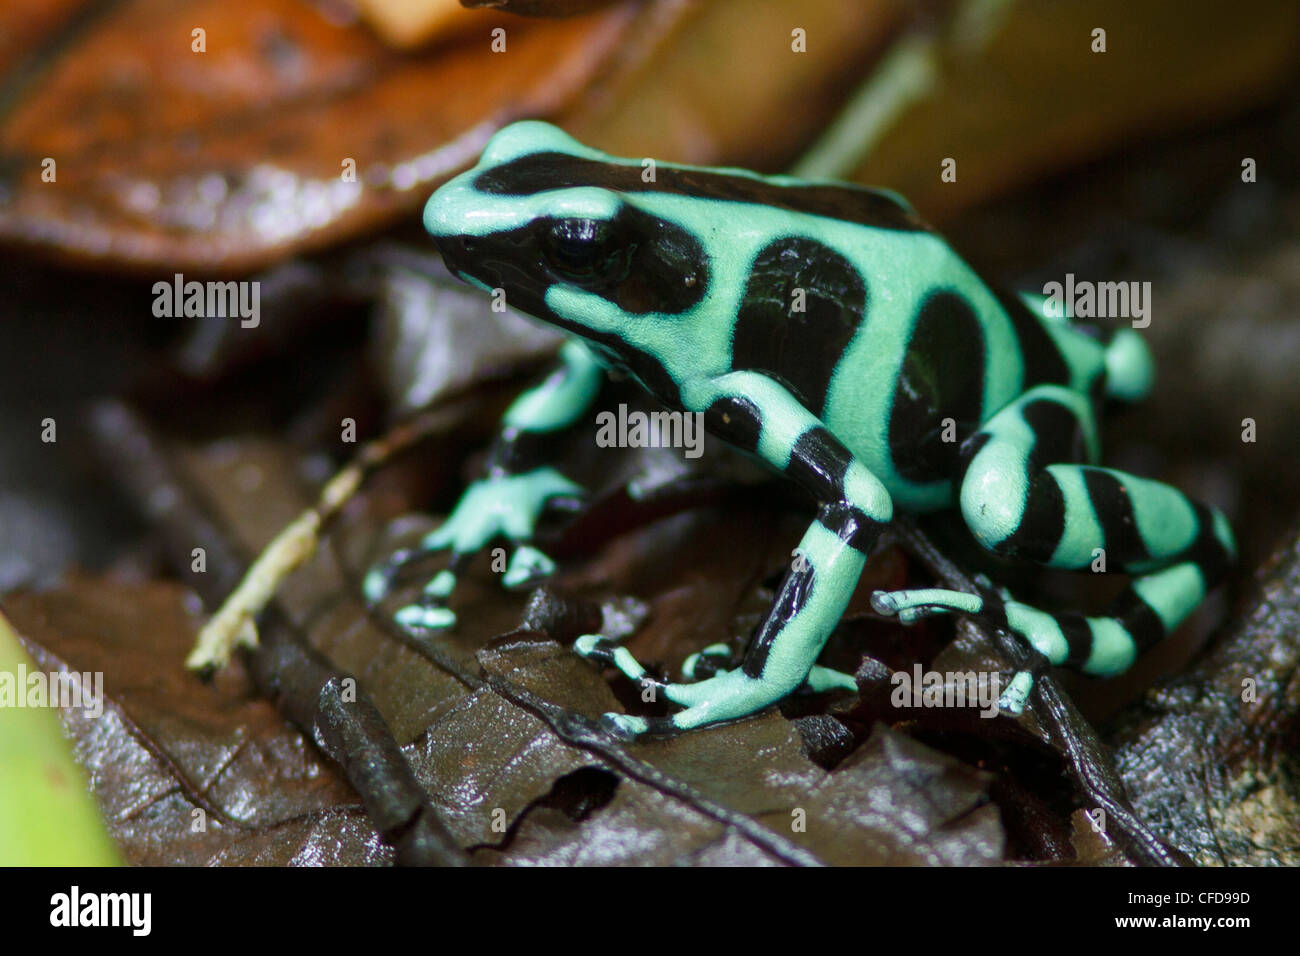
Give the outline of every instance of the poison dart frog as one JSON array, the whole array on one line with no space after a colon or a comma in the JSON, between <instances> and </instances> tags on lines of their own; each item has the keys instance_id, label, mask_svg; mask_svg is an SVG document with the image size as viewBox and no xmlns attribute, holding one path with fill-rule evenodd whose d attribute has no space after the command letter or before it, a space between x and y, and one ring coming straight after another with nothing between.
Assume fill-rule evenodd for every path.
<instances>
[{"instance_id":1,"label":"poison dart frog","mask_svg":"<svg viewBox=\"0 0 1300 956\"><path fill-rule=\"evenodd\" d=\"M450 550L450 562L396 618L412 630L438 630L456 622L449 601L469 559L498 537L513 545L504 585L527 585L554 571L553 562L531 542L537 519L549 501L583 493L573 481L536 458L541 443L584 419L608 370L626 373L668 408L700 414L710 435L758 459L811 493L819 508L739 666L703 673L714 646L684 662L681 682L655 682L657 693L679 709L666 718L606 714L602 725L625 739L678 732L755 713L798 689L854 689L854 678L816 663L848 602L874 544L897 510L920 514L954 507L983 548L1056 569L1087 570L1101 548L1110 567L1132 575L1128 588L1104 617L1043 611L982 583L977 594L932 588L873 593L873 609L908 623L938 612L966 615L1019 636L1052 663L1112 676L1181 623L1236 560L1234 538L1224 515L1164 484L1100 466L1097 417L1101 400L1140 401L1152 388L1153 360L1133 328L1103 330L1080 325L1039 296L1007 294L986 283L903 199L887 191L719 168L647 163L605 155L543 122L525 121L503 128L489 141L477 165L435 190L424 211L424 224L452 272L485 291L503 290L509 304L570 334L553 373L509 407L485 476L470 485L448 519L413 549L397 553L368 572L364 588L372 603L387 595L399 568L434 551ZM575 651L641 680L652 680L628 650L596 634L577 639Z\"/></svg>"}]
</instances>

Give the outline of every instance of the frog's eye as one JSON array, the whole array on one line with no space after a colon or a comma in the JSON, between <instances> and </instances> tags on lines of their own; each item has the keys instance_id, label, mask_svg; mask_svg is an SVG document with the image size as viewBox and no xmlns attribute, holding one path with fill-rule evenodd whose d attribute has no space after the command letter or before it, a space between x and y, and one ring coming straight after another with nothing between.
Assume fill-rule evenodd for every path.
<instances>
[{"instance_id":1,"label":"frog's eye","mask_svg":"<svg viewBox=\"0 0 1300 956\"><path fill-rule=\"evenodd\" d=\"M559 276L581 282L597 279L610 280L626 265L627 255L614 240L609 222L584 218L570 218L555 221L545 228L541 244L542 251L547 263Z\"/></svg>"}]
</instances>

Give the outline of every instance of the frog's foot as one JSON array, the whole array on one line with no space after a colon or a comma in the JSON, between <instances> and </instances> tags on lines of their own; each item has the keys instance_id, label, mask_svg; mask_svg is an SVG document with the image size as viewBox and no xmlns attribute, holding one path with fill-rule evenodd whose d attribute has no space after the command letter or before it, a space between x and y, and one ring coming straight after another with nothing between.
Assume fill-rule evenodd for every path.
<instances>
[{"instance_id":1,"label":"frog's foot","mask_svg":"<svg viewBox=\"0 0 1300 956\"><path fill-rule=\"evenodd\" d=\"M417 601L401 608L394 614L394 619L405 628L417 630L445 630L455 626L457 616L447 605L463 569L469 562L471 556L453 552L451 566L437 573L426 585ZM534 586L554 573L555 565L545 554L532 546L521 544L516 547L503 575L503 586L511 590L521 590ZM374 588L369 574L365 585L367 598L373 606L391 586L392 574L384 564L373 569L371 573L384 580L376 580ZM409 552L400 552L388 561L398 559L399 566L412 560Z\"/></svg>"},{"instance_id":2,"label":"frog's foot","mask_svg":"<svg viewBox=\"0 0 1300 956\"><path fill-rule=\"evenodd\" d=\"M872 606L878 613L897 616L902 623L909 624L932 615L957 612L969 615L987 626L1008 630L1027 641L1036 649L1051 656L1059 653L1053 638L1060 634L1058 618L1015 601L1005 588L996 588L981 575L975 581L982 594L973 594L943 589L918 589L889 592L877 591L872 595ZM1021 670L1015 674L998 699L997 708L1016 717L1023 713L1034 685L1033 673Z\"/></svg>"},{"instance_id":3,"label":"frog's foot","mask_svg":"<svg viewBox=\"0 0 1300 956\"><path fill-rule=\"evenodd\" d=\"M1068 665L1082 668L1087 674L1115 674L1129 665L1135 653L1127 622L1136 619L1123 614L1117 617L1088 617L1075 613L1051 613L1016 600L1004 589L989 589L978 583L981 593L975 594L939 589L925 589L875 593L872 598L873 607L881 614L897 614L906 624L932 613L956 612L967 615L989 628L1009 632L1022 640L1054 666ZM1022 711L1033 687L1031 672L1023 671L1015 675L999 703L1000 707L1014 714Z\"/></svg>"},{"instance_id":4,"label":"frog's foot","mask_svg":"<svg viewBox=\"0 0 1300 956\"><path fill-rule=\"evenodd\" d=\"M428 582L417 601L401 608L395 613L394 618L400 625L412 630L445 630L455 626L457 616L446 604L448 598L454 590L458 574L450 568L441 571Z\"/></svg>"},{"instance_id":5,"label":"frog's foot","mask_svg":"<svg viewBox=\"0 0 1300 956\"><path fill-rule=\"evenodd\" d=\"M556 566L553 560L536 548L527 544L518 544L509 561L502 583L509 590L520 590L530 588L544 581L555 573Z\"/></svg>"},{"instance_id":6,"label":"frog's foot","mask_svg":"<svg viewBox=\"0 0 1300 956\"><path fill-rule=\"evenodd\" d=\"M417 630L442 630L454 626L457 616L445 605L459 577L472 558L472 555L453 551L448 568L437 573L426 585L417 601L403 607L394 615L394 619L404 627ZM363 592L367 605L372 608L385 600L394 589L395 581L406 567L427 557L432 552L427 546L427 536L420 546L396 551L386 559L371 567L363 581Z\"/></svg>"},{"instance_id":7,"label":"frog's foot","mask_svg":"<svg viewBox=\"0 0 1300 956\"><path fill-rule=\"evenodd\" d=\"M442 551L451 551L448 567L429 581L418 601L401 609L396 619L405 626L439 630L454 625L455 615L445 607L469 562L494 541L504 541L507 547L500 552L493 552L493 569L502 575L502 585L511 590L529 588L553 574L556 569L553 561L530 543L538 517L548 502L581 495L581 489L552 469L544 468L517 475L500 476L473 482L449 517L413 548L400 550L370 569L362 586L367 603L372 607L389 596L399 575L407 566Z\"/></svg>"},{"instance_id":8,"label":"frog's foot","mask_svg":"<svg viewBox=\"0 0 1300 956\"><path fill-rule=\"evenodd\" d=\"M614 668L652 692L647 700L665 700L686 709L670 716L650 718L616 713L603 714L600 726L619 739L630 740L642 736L667 736L708 724L749 716L775 703L801 685L816 692L840 689L856 689L856 683L850 675L815 665L807 675L794 686L789 682L747 675L741 667L723 671L695 682L668 683L655 678L628 650L594 633L577 638L573 649L582 656ZM730 649L718 643L697 654L691 673L698 677L702 671L701 662L730 657Z\"/></svg>"},{"instance_id":9,"label":"frog's foot","mask_svg":"<svg viewBox=\"0 0 1300 956\"><path fill-rule=\"evenodd\" d=\"M663 698L685 709L667 717L648 718L608 712L601 718L601 726L614 736L629 740L642 736L668 736L706 725L750 716L776 703L794 689L788 682L762 677L751 677L740 667L695 683L671 683L658 685ZM819 674L814 680L820 685L824 675Z\"/></svg>"}]
</instances>

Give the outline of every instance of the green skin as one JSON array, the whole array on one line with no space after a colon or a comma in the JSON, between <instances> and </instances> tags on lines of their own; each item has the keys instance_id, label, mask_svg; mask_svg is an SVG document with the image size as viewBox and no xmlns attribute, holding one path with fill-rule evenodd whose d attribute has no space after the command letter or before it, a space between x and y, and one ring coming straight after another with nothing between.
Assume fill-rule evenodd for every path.
<instances>
[{"instance_id":1,"label":"green skin","mask_svg":"<svg viewBox=\"0 0 1300 956\"><path fill-rule=\"evenodd\" d=\"M367 597L382 600L401 566L432 551L451 550L452 562L397 619L414 630L437 630L455 623L448 601L468 559L499 538L515 549L504 584L527 587L555 567L530 541L543 508L582 489L518 450L584 421L607 368L629 373L667 406L704 415L709 433L755 456L810 491L820 506L770 611L739 666L718 671L727 649L714 645L685 662L684 681L655 685L681 711L660 720L606 714L606 728L624 737L675 732L750 715L798 689L853 689L854 678L815 664L846 606L873 544L897 509L920 513L956 507L982 546L1056 568L1087 571L1103 548L1109 568L1134 575L1129 588L1107 616L1089 617L1040 611L990 587L973 594L931 588L873 594L873 607L908 623L934 613L962 613L1016 633L1050 661L1098 675L1114 674L1185 619L1229 568L1236 550L1226 518L1169 486L1098 466L1097 407L1103 397L1135 402L1150 391L1153 367L1144 343L1131 328L1105 335L1053 314L1041 296L999 296L897 196L856 187L660 163L648 182L640 160L607 157L544 123L522 121L497 133L474 168L443 186L428 200L424 223L454 272L484 290L503 288L511 304L573 334L554 373L511 406L487 476L471 485L449 519L416 549L393 556L366 579ZM577 640L576 652L617 668L634 680L652 681L630 653L596 634ZM1033 682L1021 673L1000 702L1013 712L1023 707Z\"/></svg>"}]
</instances>

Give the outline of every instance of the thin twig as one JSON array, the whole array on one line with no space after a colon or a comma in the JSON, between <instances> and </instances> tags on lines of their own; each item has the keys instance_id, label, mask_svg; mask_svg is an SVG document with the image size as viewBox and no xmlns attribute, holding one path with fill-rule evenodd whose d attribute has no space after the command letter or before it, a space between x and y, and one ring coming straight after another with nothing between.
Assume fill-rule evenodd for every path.
<instances>
[{"instance_id":1,"label":"thin twig","mask_svg":"<svg viewBox=\"0 0 1300 956\"><path fill-rule=\"evenodd\" d=\"M202 629L185 666L197 670L225 667L235 647L256 648L258 641L256 622L287 577L314 556L324 531L361 487L366 477L396 456L446 427L449 416L456 414L456 402L426 412L392 428L381 437L363 445L353 459L325 484L316 502L276 535L251 565L236 588L222 601L219 608Z\"/></svg>"}]
</instances>

